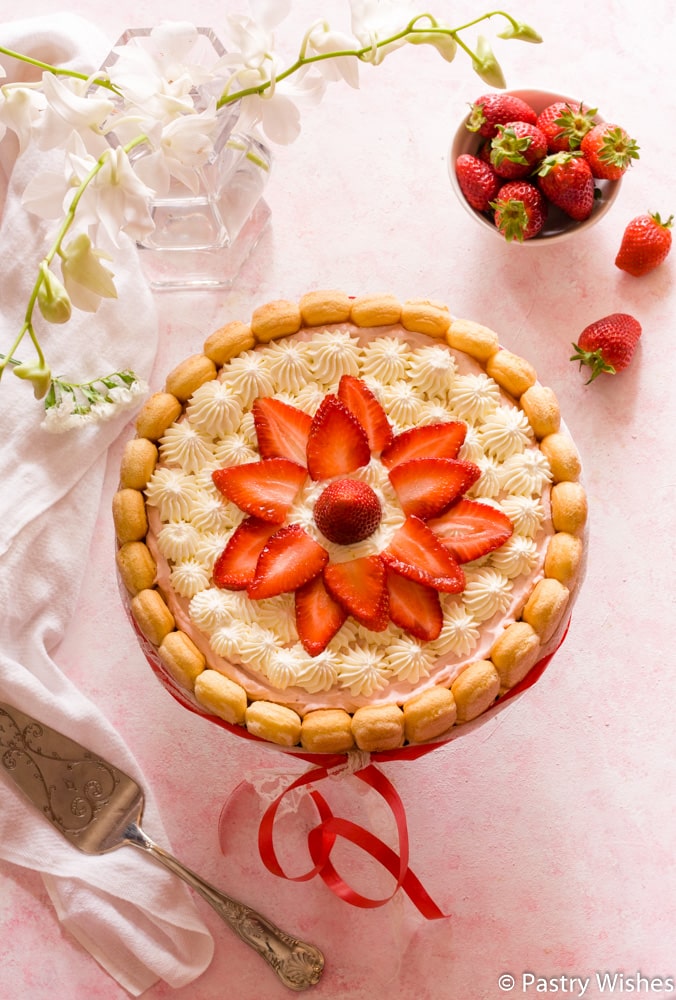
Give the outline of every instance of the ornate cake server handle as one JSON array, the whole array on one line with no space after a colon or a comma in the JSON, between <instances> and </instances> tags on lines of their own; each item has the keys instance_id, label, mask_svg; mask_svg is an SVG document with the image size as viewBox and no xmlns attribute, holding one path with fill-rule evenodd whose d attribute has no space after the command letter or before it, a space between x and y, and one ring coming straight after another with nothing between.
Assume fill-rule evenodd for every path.
<instances>
[{"instance_id":1,"label":"ornate cake server handle","mask_svg":"<svg viewBox=\"0 0 676 1000\"><path fill-rule=\"evenodd\" d=\"M247 905L233 899L207 882L150 839L135 822L130 822L124 832L123 837L124 841L147 852L201 895L240 938L260 955L271 967L285 986L294 991L302 991L316 984L321 977L324 965L324 955L314 946L290 936Z\"/></svg>"}]
</instances>

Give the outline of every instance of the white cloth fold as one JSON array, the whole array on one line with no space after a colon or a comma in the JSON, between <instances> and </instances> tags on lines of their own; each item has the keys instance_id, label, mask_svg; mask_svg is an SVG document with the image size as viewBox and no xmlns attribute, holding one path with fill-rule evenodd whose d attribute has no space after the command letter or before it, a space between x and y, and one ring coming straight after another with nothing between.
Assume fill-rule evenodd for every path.
<instances>
[{"instance_id":1,"label":"white cloth fold","mask_svg":"<svg viewBox=\"0 0 676 1000\"><path fill-rule=\"evenodd\" d=\"M133 757L109 722L60 670L50 655L63 637L82 582L101 501L108 448L128 425L130 414L57 436L40 428L43 412L29 386L6 370L0 386L0 698L94 750L136 778L147 793L143 827L159 844L169 846L153 798ZM85 856L72 847L38 812L32 809L0 768L0 859L40 871L61 922L124 988L136 996L161 978L173 987L185 986L201 974L211 961L214 944L185 885L131 847L99 857ZM134 246L129 242L114 264L119 299L104 301L97 314L75 313L67 325L40 330L51 368L60 375L88 378L131 366L141 378L149 378L157 347L157 320L152 297L142 276ZM49 227L21 209L20 196L27 179L44 167L45 154L28 151L16 161L17 145L10 132L0 144L0 207L4 203L0 234L0 351L7 351L21 325L38 264L48 245ZM36 58L92 72L112 45L93 25L74 15L61 14L2 25L1 43ZM26 66L1 59L9 78L26 78ZM22 360L32 360L31 344L25 342L17 353Z\"/></svg>"}]
</instances>

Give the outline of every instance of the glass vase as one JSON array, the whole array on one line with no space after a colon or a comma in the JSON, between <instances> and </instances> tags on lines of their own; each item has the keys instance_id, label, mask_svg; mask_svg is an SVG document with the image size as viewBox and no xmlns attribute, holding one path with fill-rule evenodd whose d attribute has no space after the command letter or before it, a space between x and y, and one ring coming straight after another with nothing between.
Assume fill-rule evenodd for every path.
<instances>
[{"instance_id":1,"label":"glass vase","mask_svg":"<svg viewBox=\"0 0 676 1000\"><path fill-rule=\"evenodd\" d=\"M213 150L206 164L194 169L195 191L173 176L168 193L149 202L155 228L144 240L137 242L141 266L151 286L157 290L229 287L258 243L270 217L270 210L263 198L272 163L270 150L256 132L238 130L239 104L223 106L218 112L220 126ZM197 28L198 39L190 60L208 68L225 53L225 48L210 28ZM192 92L196 110L203 108L211 95L220 96L225 84L223 79L214 79ZM124 32L115 46L146 46L151 33L150 28L133 28ZM152 151L146 143L129 153L133 165ZM118 59L117 53L113 50L100 68L104 71ZM120 140L113 131L108 140L115 145Z\"/></svg>"}]
</instances>

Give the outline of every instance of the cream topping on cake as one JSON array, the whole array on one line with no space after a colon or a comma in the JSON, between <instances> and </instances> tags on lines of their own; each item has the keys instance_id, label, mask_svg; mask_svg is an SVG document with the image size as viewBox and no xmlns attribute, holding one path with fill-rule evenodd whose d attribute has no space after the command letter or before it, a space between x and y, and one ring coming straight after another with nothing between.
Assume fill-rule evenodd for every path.
<instances>
[{"instance_id":1,"label":"cream topping on cake","mask_svg":"<svg viewBox=\"0 0 676 1000\"><path fill-rule=\"evenodd\" d=\"M218 379L209 382L194 394L181 419L167 430L160 443L160 460L146 491L151 529L147 542L158 555L158 582L177 620L201 650L210 652L212 665L246 687L251 696L279 701L305 712L317 707L355 707L401 698L433 684L449 684L469 660L485 657L503 627L516 618L526 596L542 574L547 525L542 500L552 476L546 459L537 446L526 417L472 359L397 327L365 330L340 323L244 352L225 364ZM345 373L364 379L382 405L396 433L427 423L462 421L468 429L458 457L479 465L482 476L466 494L500 509L513 521L515 535L502 546L478 561L464 564L466 587L460 594L440 594L443 623L438 638L422 642L390 622L385 630L373 633L349 617L324 650L313 657L301 646L295 626L293 593L255 602L243 592L220 589L210 580L215 561L245 513L214 489L211 470L260 460L251 405L258 396L274 396L312 415ZM331 564L382 552L406 519L381 458L376 454L349 477L369 484L383 508L380 524L368 538L345 547L326 540L314 521L313 507L326 482L305 478L285 521L300 525L328 551Z\"/></svg>"}]
</instances>

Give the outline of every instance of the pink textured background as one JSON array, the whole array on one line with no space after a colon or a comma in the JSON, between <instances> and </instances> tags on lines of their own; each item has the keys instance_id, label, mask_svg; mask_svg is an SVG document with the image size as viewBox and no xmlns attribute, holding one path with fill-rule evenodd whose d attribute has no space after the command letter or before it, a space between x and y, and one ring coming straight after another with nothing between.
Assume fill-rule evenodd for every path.
<instances>
[{"instance_id":1,"label":"pink textured background","mask_svg":"<svg viewBox=\"0 0 676 1000\"><path fill-rule=\"evenodd\" d=\"M591 508L590 565L567 640L541 682L493 724L417 762L385 765L407 808L413 868L451 919L426 923L403 896L379 910L357 910L334 898L319 880L295 885L264 870L256 849L256 803L246 797L236 800L227 856L220 854L216 833L220 807L247 771L284 764L278 755L233 738L180 708L158 685L139 650L120 603L113 572L113 535L109 509L120 451L113 453L86 587L57 660L118 727L153 786L174 851L190 866L322 947L328 960L316 999L364 1000L380 995L412 1000L494 1000L501 972L516 976L514 995L538 995L534 985L524 992L523 972L560 980L559 992L576 992L561 976L593 978L585 996L601 995L592 982L597 970L676 978L674 647L674 531L675 359L674 254L665 266L642 280L624 275L612 265L625 222L642 211L676 211L669 156L674 154L676 20L669 0L552 3L515 0L509 12L535 26L546 39L543 46L495 43L510 87L538 87L578 95L636 136L642 149L611 214L576 242L539 250L508 246L480 230L454 200L447 177L446 154L453 130L471 100L487 90L462 56L450 67L432 51L402 51L377 70L363 68L361 93L337 84L318 109L304 112L302 138L277 154L268 193L273 222L231 292L160 295L158 299L163 335L154 383L159 388L169 367L199 348L210 330L274 297L296 298L312 287L337 287L355 294L376 291L447 301L453 313L497 328L505 345L532 360L542 380L554 388L582 454ZM57 993L78 1000L119 1000L126 995L61 928L37 875L3 863L0 867L0 996L44 1000ZM148 1000L255 1000L289 995L201 901L199 907L217 942L215 961L198 981L178 992L159 984L147 992ZM614 311L629 311L641 321L645 332L631 369L588 386L569 358L571 343L588 322ZM195 15L176 0L122 0L94 11L113 42L126 26ZM281 36L292 42L318 16L340 23L344 6L336 0L299 0ZM438 0L429 9L455 24L472 19L489 5ZM356 883L386 893L388 882L347 850L341 870L354 870ZM358 794L337 788L349 816L350 794L387 839L392 826L379 808ZM288 826L290 867L308 867L300 836ZM202 0L198 21L219 28L222 4ZM51 0L32 0L20 14L50 14ZM19 17L16 5L0 0L1 20ZM68 9L93 17L91 3L73 0Z\"/></svg>"}]
</instances>

